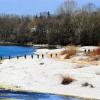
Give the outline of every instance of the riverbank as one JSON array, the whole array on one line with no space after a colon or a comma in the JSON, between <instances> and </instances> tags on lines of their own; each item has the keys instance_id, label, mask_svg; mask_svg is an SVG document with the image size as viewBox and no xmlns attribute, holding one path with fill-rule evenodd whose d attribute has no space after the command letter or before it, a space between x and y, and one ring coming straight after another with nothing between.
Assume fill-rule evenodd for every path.
<instances>
[{"instance_id":1,"label":"riverbank","mask_svg":"<svg viewBox=\"0 0 100 100\"><path fill-rule=\"evenodd\" d=\"M38 60L36 55L35 54L32 60L31 56L27 56L27 58L22 57L17 60L16 58L9 60L8 59L3 61L1 65L0 63L0 84L1 89L10 89L20 91L39 92L43 93L60 94L58 95L72 96L80 98L84 98L86 100L100 100L100 78L98 74L99 74L100 70L100 61L98 61L94 63L85 63L81 65L81 64L77 62L81 59L85 57L83 56L78 53L74 58L74 63L72 59L68 59L67 61L62 61L49 58L46 55L50 53L55 53L63 50L61 49L54 50L42 49L36 51L36 53L42 55L43 53L44 55L44 59L41 58L41 55ZM75 80L73 82L67 85L64 85L63 86L62 81L64 77L71 77ZM84 82L85 84L86 82L93 85L93 88L88 85L89 86L83 86ZM77 68L80 66L82 66L81 68ZM82 51L82 48L81 49Z\"/></svg>"},{"instance_id":2,"label":"riverbank","mask_svg":"<svg viewBox=\"0 0 100 100\"><path fill-rule=\"evenodd\" d=\"M54 45L44 44L33 44L32 42L26 43L19 43L9 42L5 42L1 41L0 44L0 46L5 46L3 45L8 46L13 46L11 45L16 46L26 46L33 47L37 49L42 49L46 48L51 49L61 48L63 46L58 45Z\"/></svg>"}]
</instances>

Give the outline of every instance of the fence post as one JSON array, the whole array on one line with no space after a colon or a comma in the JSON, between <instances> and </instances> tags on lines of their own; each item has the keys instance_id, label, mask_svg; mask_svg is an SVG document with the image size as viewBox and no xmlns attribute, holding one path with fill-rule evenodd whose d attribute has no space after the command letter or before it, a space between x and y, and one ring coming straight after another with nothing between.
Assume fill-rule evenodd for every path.
<instances>
[{"instance_id":1,"label":"fence post","mask_svg":"<svg viewBox=\"0 0 100 100\"><path fill-rule=\"evenodd\" d=\"M24 57L26 60L26 55Z\"/></svg>"},{"instance_id":2,"label":"fence post","mask_svg":"<svg viewBox=\"0 0 100 100\"><path fill-rule=\"evenodd\" d=\"M89 54L91 52L89 48L88 51Z\"/></svg>"},{"instance_id":3,"label":"fence post","mask_svg":"<svg viewBox=\"0 0 100 100\"><path fill-rule=\"evenodd\" d=\"M87 53L86 49L84 50L85 54Z\"/></svg>"},{"instance_id":4,"label":"fence post","mask_svg":"<svg viewBox=\"0 0 100 100\"><path fill-rule=\"evenodd\" d=\"M17 59L19 59L19 56L17 56Z\"/></svg>"},{"instance_id":5,"label":"fence post","mask_svg":"<svg viewBox=\"0 0 100 100\"><path fill-rule=\"evenodd\" d=\"M50 55L51 59L52 57L52 52Z\"/></svg>"},{"instance_id":6,"label":"fence post","mask_svg":"<svg viewBox=\"0 0 100 100\"><path fill-rule=\"evenodd\" d=\"M37 54L37 58L39 59L39 54Z\"/></svg>"},{"instance_id":7,"label":"fence post","mask_svg":"<svg viewBox=\"0 0 100 100\"><path fill-rule=\"evenodd\" d=\"M10 55L9 57L9 61L11 59Z\"/></svg>"},{"instance_id":8,"label":"fence post","mask_svg":"<svg viewBox=\"0 0 100 100\"><path fill-rule=\"evenodd\" d=\"M33 55L31 55L32 60L33 59Z\"/></svg>"},{"instance_id":9,"label":"fence post","mask_svg":"<svg viewBox=\"0 0 100 100\"><path fill-rule=\"evenodd\" d=\"M2 61L2 57L1 55L1 59Z\"/></svg>"},{"instance_id":10,"label":"fence post","mask_svg":"<svg viewBox=\"0 0 100 100\"><path fill-rule=\"evenodd\" d=\"M56 57L58 56L57 52L56 55L55 53Z\"/></svg>"},{"instance_id":11,"label":"fence post","mask_svg":"<svg viewBox=\"0 0 100 100\"><path fill-rule=\"evenodd\" d=\"M44 55L42 53L42 57L44 60Z\"/></svg>"}]
</instances>

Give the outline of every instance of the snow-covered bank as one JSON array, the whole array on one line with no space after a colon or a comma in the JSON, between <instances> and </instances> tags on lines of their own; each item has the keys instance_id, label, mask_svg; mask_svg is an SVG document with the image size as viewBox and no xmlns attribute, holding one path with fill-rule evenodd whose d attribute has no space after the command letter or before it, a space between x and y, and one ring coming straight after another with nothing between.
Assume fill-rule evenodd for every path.
<instances>
[{"instance_id":1,"label":"snow-covered bank","mask_svg":"<svg viewBox=\"0 0 100 100\"><path fill-rule=\"evenodd\" d=\"M24 57L22 57L17 60L16 58L9 60L4 60L0 66L0 84L6 86L6 85L11 86L13 86L19 88L23 90L37 92L42 92L58 94L65 95L69 95L79 97L92 99L92 100L96 99L100 100L100 64L98 60L98 64L84 64L82 68L77 68L77 66L82 66L75 62L71 62L70 59L67 62L59 61L53 59L47 58L45 55L44 59L37 59L37 57L35 55L33 59L29 56L25 60ZM67 85L62 85L61 83L63 79L63 77L71 77L75 79L71 84ZM57 52L60 50L52 50L51 51L41 49L43 50L39 50L36 52L40 54L44 53ZM93 89L89 86L82 86L82 84L86 83L86 82L93 85ZM79 56L80 58L83 56L79 55L75 57L75 61ZM63 49L59 49L61 50ZM78 58L77 60L79 60Z\"/></svg>"}]
</instances>

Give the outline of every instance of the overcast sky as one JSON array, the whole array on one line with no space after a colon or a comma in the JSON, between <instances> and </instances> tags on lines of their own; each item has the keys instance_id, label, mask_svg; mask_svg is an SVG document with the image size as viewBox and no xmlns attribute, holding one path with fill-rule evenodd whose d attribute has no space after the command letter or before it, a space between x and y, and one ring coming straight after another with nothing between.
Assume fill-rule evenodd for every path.
<instances>
[{"instance_id":1,"label":"overcast sky","mask_svg":"<svg viewBox=\"0 0 100 100\"><path fill-rule=\"evenodd\" d=\"M49 11L53 13L58 7L60 5L65 1L63 0L0 0L0 13L14 14L25 15L29 15L27 14L31 15L38 14L40 12ZM88 2L92 2L98 6L99 8L100 4L100 0L76 0L78 3L78 5L83 5L87 3Z\"/></svg>"}]
</instances>

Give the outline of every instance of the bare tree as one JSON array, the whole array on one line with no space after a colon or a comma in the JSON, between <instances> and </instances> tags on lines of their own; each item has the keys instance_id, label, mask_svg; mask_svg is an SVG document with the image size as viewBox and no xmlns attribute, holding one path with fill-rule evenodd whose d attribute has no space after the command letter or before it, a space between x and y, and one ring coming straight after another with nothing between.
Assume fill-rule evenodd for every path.
<instances>
[{"instance_id":1,"label":"bare tree","mask_svg":"<svg viewBox=\"0 0 100 100\"><path fill-rule=\"evenodd\" d=\"M75 11L76 7L76 3L75 0L65 0L65 3L64 1L63 5L60 6L58 10L58 13L61 14L71 14Z\"/></svg>"}]
</instances>

